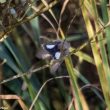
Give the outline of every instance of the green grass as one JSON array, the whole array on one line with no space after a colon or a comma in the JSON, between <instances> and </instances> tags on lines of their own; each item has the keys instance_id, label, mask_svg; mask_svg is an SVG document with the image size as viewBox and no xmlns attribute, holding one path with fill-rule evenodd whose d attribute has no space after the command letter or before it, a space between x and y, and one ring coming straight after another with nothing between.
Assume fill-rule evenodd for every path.
<instances>
[{"instance_id":1,"label":"green grass","mask_svg":"<svg viewBox=\"0 0 110 110\"><path fill-rule=\"evenodd\" d=\"M68 108L68 110L89 110L91 105L92 93L96 94L95 95L94 100L98 99L99 101L96 105L92 106L97 110L101 109L105 109L105 106L110 110L110 67L109 63L110 49L110 37L109 39L110 31L110 27L108 23L109 21L109 12L107 6L107 0L102 0L98 3L94 0L81 0L79 4L82 4L77 9L77 11L81 11L82 15L80 15L81 19L84 19L85 26L84 27L80 24L78 29L79 33L85 27L84 32L86 29L88 36L88 41L87 38L83 39L81 35L68 35L63 28L63 16L65 20L64 14L70 9L68 8L72 2L68 0L62 1L62 7L60 11L57 5L61 5L59 1L55 0L49 3L46 2L46 0L41 0L39 6L36 6L35 0L32 0L24 9L24 13L25 17L21 19L19 18L9 18L17 22L8 26L5 31L3 35L0 36L2 42L0 44L0 59L7 62L0 65L2 68L0 72L3 77L0 81L0 85L4 85L3 90L4 88L7 94L15 94L20 97L23 101L25 106L30 110L34 109L35 110L63 110ZM81 45L76 47L72 46L69 48L70 54L62 59L64 62L56 74L52 75L49 70L50 65L47 64L48 60L36 60L36 54L41 47L40 36L42 36L43 29L50 30L49 31L53 30L55 34L55 40L58 39L65 40L71 43L74 42L80 42L81 39L85 40ZM92 66L97 69L93 71L99 79L99 83L98 81L94 85L86 76L86 75L90 77L92 73L90 68L86 68L83 62L86 62L90 67ZM68 24L66 29L72 29L71 25L73 25L77 19L77 12L75 15L71 15L71 19L75 19ZM7 106L15 106L11 109L14 110L19 106L16 100L12 104L6 101ZM84 67L83 70L89 70L89 76L88 73L82 73L80 69L82 67ZM91 49L91 53L89 54L82 50L87 48L87 51ZM90 94L85 93L87 89L88 86ZM61 14L57 15L55 10L56 10ZM41 22L42 18L44 20L43 25ZM45 35L50 41L51 38ZM78 59L78 62L74 61L74 59ZM12 4L8 6L10 6L17 5ZM101 10L97 10L99 6ZM44 28L44 24L48 26ZM0 92L4 94L4 90ZM3 37L4 36L8 39L4 39ZM101 85L101 88L98 86L95 85ZM2 20L2 16L1 15L0 20ZM90 99L87 98L91 95Z\"/></svg>"}]
</instances>

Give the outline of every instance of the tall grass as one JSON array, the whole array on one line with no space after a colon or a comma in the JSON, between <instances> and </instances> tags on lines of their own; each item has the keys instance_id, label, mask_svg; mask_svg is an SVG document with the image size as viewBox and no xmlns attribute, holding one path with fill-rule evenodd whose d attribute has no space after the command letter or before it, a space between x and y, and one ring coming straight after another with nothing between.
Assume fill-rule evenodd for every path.
<instances>
[{"instance_id":1,"label":"tall grass","mask_svg":"<svg viewBox=\"0 0 110 110\"><path fill-rule=\"evenodd\" d=\"M39 50L40 46L40 38L41 32L39 22L39 16L42 16L49 24L54 31L56 35L56 39L71 41L75 38L67 39L69 38L62 28L61 24L63 15L64 14L68 4L71 1L67 0L63 1L62 8L58 20L56 17L52 7L60 1L54 0L53 2L47 3L46 0L41 0L41 4L37 7L34 0L28 3L28 4L28 11L23 15L27 15L21 19L17 19L16 23L8 27L2 36L1 41L4 41L0 45L0 59L6 60L5 64L3 65L4 69L3 68L4 80L0 81L0 85L3 84L13 93L14 93L21 97L24 101L24 103L29 110L35 109L36 110L51 110L56 108L56 110L62 106L60 105L65 105L71 102L70 107L68 104L68 110L89 110L89 105L85 97L87 95L83 95L82 90L77 82L79 78L85 85L93 85L79 72L81 71L77 70L73 64L72 56L73 54L83 61L89 62L91 66L94 65L97 69L98 76L100 81L103 96L100 95L98 91L95 87L91 86L90 91L91 89L102 102L103 100L103 106L106 102L107 109L110 110L110 68L109 64L110 48L110 37L109 39L110 31L110 27L107 23L109 22L109 18L106 0L100 0L99 5L101 9L99 12L96 0L80 0L80 6L82 13L84 19L85 25L88 35L89 40L77 48L73 47L69 48L70 54L63 59L64 60L66 69L69 76L62 76L51 78L49 76L45 76L50 72L46 68L50 68L47 64L42 66L45 62L36 60L37 67L32 62L32 57L36 55L31 55L31 49L33 50L29 43L33 43L34 51ZM51 94L46 85L47 83L48 85L50 81L60 79L64 78L70 78L69 81L73 84L69 86L72 90L70 91L74 93L72 97L68 92L65 91L66 85L62 80L56 83L59 87L57 90L53 88L52 92L55 91L57 95L59 91L60 99L66 100L65 102L61 101L58 107L56 107L58 103L57 101L55 104L54 100L51 100L50 95ZM93 55L93 58L89 55L81 51L86 45L87 47L90 42ZM20 30L21 28L27 36L23 36L22 39L19 28L16 27L21 24ZM46 10L54 20L54 24L49 17L44 14ZM15 100L12 110L14 110L18 104ZM42 90L45 86L45 90L43 92ZM72 17L75 18L76 14ZM6 40L2 37L5 36ZM28 21L28 24L24 23ZM68 26L69 28L72 22ZM43 80L47 80L45 83ZM66 107L62 107L64 110ZM42 85L43 81L45 84ZM9 33L12 31L11 35ZM14 37L11 39L12 35ZM105 47L107 43L107 48ZM88 67L84 69L89 69ZM10 106L10 103L7 104ZM42 70L46 69L46 71ZM36 75L33 73L37 73ZM104 95L104 101L103 97ZM25 37L25 41L24 38Z\"/></svg>"},{"instance_id":2,"label":"tall grass","mask_svg":"<svg viewBox=\"0 0 110 110\"><path fill-rule=\"evenodd\" d=\"M91 42L91 47L93 52L94 58L98 73L100 81L104 96L106 104L107 104L108 109L110 109L110 93L109 95L110 91L110 70L108 58L109 54L107 56L107 52L105 48L105 44L104 40L100 41L101 39L105 39L107 43L108 48L107 49L109 53L109 46L110 44L107 42L109 42L109 38L108 37L110 33L109 26L104 30L99 33L95 38L95 33L96 33L100 30L101 26L100 21L99 23L100 19L104 24L105 26L107 22L108 24L108 17L107 6L107 2L103 0L99 2L101 3L100 4L102 11L102 19L98 12L96 2L95 0L89 1L85 0L84 3L81 8L82 9L82 13L85 21L86 27L88 34L90 40L91 38L95 41L96 41L96 37L97 37L98 41L97 42L93 44ZM92 22L93 24L94 23L95 27L95 31L94 28ZM94 21L91 22L91 20L92 20ZM105 31L105 35L104 33Z\"/></svg>"}]
</instances>

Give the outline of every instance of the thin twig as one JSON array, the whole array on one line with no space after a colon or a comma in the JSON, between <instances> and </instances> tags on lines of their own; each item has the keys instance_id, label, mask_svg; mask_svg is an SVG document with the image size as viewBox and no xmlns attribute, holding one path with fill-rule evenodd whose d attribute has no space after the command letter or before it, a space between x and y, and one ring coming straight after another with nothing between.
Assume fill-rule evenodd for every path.
<instances>
[{"instance_id":1,"label":"thin twig","mask_svg":"<svg viewBox=\"0 0 110 110\"><path fill-rule=\"evenodd\" d=\"M20 25L26 22L31 20L37 16L41 15L41 13L43 13L49 9L51 8L59 2L56 0L54 1L53 2L49 4L48 8L46 7L42 9L39 9L38 12L37 12L33 14L28 17L24 18L26 19L21 20L13 25L9 26L7 31L2 35L1 34L0 39L1 37L0 42L3 42L6 37L7 39L7 36L6 35L10 33L13 29L19 25ZM31 4L28 5L31 6Z\"/></svg>"},{"instance_id":2,"label":"thin twig","mask_svg":"<svg viewBox=\"0 0 110 110\"><path fill-rule=\"evenodd\" d=\"M14 100L12 99L16 100L17 100L17 101L21 107L22 109L23 110L28 110L27 107L19 96L15 95L0 95L0 99L1 99L5 100L3 99L8 100ZM8 107L7 108L8 110Z\"/></svg>"},{"instance_id":3,"label":"thin twig","mask_svg":"<svg viewBox=\"0 0 110 110\"><path fill-rule=\"evenodd\" d=\"M69 0L65 0L63 4L63 7L62 7L59 19L58 26L57 34L58 36L61 29L62 31L61 26L62 17L67 5L69 2Z\"/></svg>"},{"instance_id":4,"label":"thin twig","mask_svg":"<svg viewBox=\"0 0 110 110\"><path fill-rule=\"evenodd\" d=\"M55 32L56 34L57 32L57 31L54 25L48 17L43 13L40 15L51 25ZM40 11L39 10L38 8L33 5L31 5L31 8L36 12Z\"/></svg>"},{"instance_id":5,"label":"thin twig","mask_svg":"<svg viewBox=\"0 0 110 110\"><path fill-rule=\"evenodd\" d=\"M56 79L69 78L71 77L69 76L59 76L57 77L51 78L49 79L45 82L44 83L41 87L38 92L31 105L29 109L29 110L33 110L32 109L39 96L45 85L49 82Z\"/></svg>"},{"instance_id":6,"label":"thin twig","mask_svg":"<svg viewBox=\"0 0 110 110\"><path fill-rule=\"evenodd\" d=\"M0 82L0 85L8 82L21 77L22 77L26 75L30 75L27 73L31 73L32 74L46 68L50 66L48 65L43 65L45 66L41 67L28 71L30 72L22 73L23 74L19 73L18 75L15 75Z\"/></svg>"},{"instance_id":7,"label":"thin twig","mask_svg":"<svg viewBox=\"0 0 110 110\"><path fill-rule=\"evenodd\" d=\"M81 50L86 46L88 46L86 45L92 42L90 41L93 41L92 44L94 41L93 40L97 37L97 35L101 33L103 30L104 32L104 29L108 27L109 25L110 27L110 20L109 22L98 30L89 40L84 43L79 47L71 52L72 53L70 54L75 53Z\"/></svg>"},{"instance_id":8,"label":"thin twig","mask_svg":"<svg viewBox=\"0 0 110 110\"><path fill-rule=\"evenodd\" d=\"M83 86L79 89L82 90L89 88L93 88L96 89L101 92L103 91L96 86L98 85L92 84L87 84Z\"/></svg>"}]
</instances>

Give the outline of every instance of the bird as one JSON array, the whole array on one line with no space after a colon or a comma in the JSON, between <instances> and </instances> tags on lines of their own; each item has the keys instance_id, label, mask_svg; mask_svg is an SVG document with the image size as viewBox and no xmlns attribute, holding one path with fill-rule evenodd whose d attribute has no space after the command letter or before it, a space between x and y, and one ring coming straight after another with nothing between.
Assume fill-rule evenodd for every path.
<instances>
[{"instance_id":1,"label":"bird","mask_svg":"<svg viewBox=\"0 0 110 110\"><path fill-rule=\"evenodd\" d=\"M47 58L51 59L50 62L50 71L51 73L55 73L63 61L61 60L62 58L63 57L69 54L70 43L66 41L62 40L57 40L53 41L42 44L42 49L40 49L40 50L37 54L37 58L44 59L49 59Z\"/></svg>"}]
</instances>

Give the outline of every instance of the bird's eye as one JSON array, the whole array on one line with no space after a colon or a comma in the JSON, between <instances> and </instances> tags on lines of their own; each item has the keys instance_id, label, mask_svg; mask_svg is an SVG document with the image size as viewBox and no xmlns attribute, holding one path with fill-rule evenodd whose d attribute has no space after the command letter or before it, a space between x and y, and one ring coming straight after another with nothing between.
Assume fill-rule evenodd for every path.
<instances>
[{"instance_id":1,"label":"bird's eye","mask_svg":"<svg viewBox=\"0 0 110 110\"><path fill-rule=\"evenodd\" d=\"M54 57L56 58L54 59L60 59L61 55L61 52L56 52Z\"/></svg>"},{"instance_id":2,"label":"bird's eye","mask_svg":"<svg viewBox=\"0 0 110 110\"><path fill-rule=\"evenodd\" d=\"M52 44L50 46L49 44L45 46L47 47L46 48L48 49L52 49L56 46Z\"/></svg>"}]
</instances>

